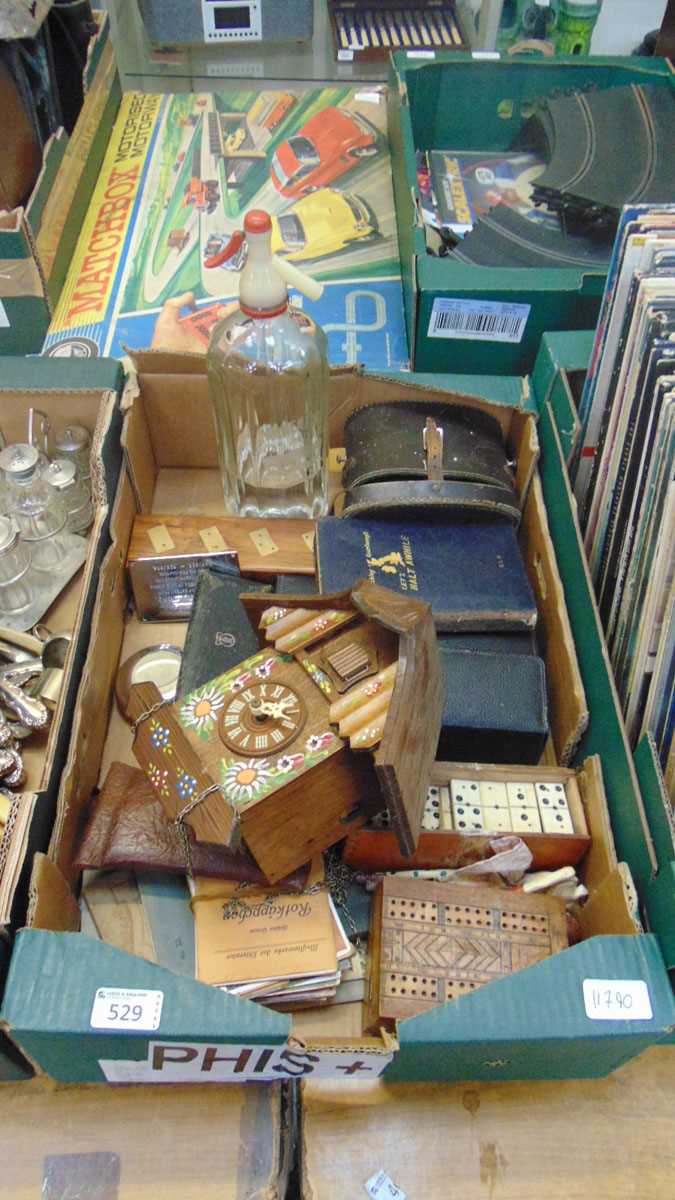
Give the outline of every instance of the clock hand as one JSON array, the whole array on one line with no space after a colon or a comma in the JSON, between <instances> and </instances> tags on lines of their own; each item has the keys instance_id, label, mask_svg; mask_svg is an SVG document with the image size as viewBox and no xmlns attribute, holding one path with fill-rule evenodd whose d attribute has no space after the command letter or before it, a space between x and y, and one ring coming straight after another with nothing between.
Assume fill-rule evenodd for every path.
<instances>
[{"instance_id":1,"label":"clock hand","mask_svg":"<svg viewBox=\"0 0 675 1200\"><path fill-rule=\"evenodd\" d=\"M256 707L256 712L276 719L280 719L284 716L289 705L294 705L295 701L291 696L277 701L261 701Z\"/></svg>"}]
</instances>

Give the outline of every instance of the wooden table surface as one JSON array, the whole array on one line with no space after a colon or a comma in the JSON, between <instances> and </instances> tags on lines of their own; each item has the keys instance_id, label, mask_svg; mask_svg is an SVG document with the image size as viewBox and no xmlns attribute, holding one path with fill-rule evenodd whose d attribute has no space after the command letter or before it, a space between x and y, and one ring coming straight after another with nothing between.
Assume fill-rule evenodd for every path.
<instances>
[{"instance_id":1,"label":"wooden table surface","mask_svg":"<svg viewBox=\"0 0 675 1200\"><path fill-rule=\"evenodd\" d=\"M654 1047L606 1079L589 1081L391 1085L381 1082L366 1086L350 1081L303 1084L303 1200L365 1197L364 1182L382 1168L410 1200L671 1200L675 1197L675 1046Z\"/></svg>"}]
</instances>

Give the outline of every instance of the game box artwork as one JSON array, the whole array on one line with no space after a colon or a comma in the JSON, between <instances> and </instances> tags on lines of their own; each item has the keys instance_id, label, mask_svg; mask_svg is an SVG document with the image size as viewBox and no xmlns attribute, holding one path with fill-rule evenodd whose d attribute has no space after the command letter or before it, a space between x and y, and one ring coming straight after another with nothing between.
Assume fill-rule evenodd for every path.
<instances>
[{"instance_id":1,"label":"game box artwork","mask_svg":"<svg viewBox=\"0 0 675 1200\"><path fill-rule=\"evenodd\" d=\"M292 295L327 332L331 363L361 363L374 368L402 369L407 360L383 87L353 89L337 86L317 90L245 90L216 94L163 95L131 93L124 96L69 274L45 343L46 355L123 356L126 347L203 351L222 308L237 298L242 255L220 263L220 253L250 207L267 208L273 219L273 252L299 265L326 285L320 302Z\"/></svg>"}]
</instances>

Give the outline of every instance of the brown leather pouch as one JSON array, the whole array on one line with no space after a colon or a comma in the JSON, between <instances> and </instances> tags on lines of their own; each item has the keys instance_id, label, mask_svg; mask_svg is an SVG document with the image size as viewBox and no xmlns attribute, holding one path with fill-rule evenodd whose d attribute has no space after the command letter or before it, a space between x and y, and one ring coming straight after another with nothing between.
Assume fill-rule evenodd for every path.
<instances>
[{"instance_id":1,"label":"brown leather pouch","mask_svg":"<svg viewBox=\"0 0 675 1200\"><path fill-rule=\"evenodd\" d=\"M129 868L187 874L185 840L176 824L169 820L144 772L122 763L113 763L99 793L93 796L87 823L75 860L77 870L94 868L105 869ZM246 853L230 851L226 846L197 842L188 826L184 828L189 841L190 864L193 875L266 885L267 879ZM303 867L278 883L274 887L301 892L307 879L308 867Z\"/></svg>"}]
</instances>

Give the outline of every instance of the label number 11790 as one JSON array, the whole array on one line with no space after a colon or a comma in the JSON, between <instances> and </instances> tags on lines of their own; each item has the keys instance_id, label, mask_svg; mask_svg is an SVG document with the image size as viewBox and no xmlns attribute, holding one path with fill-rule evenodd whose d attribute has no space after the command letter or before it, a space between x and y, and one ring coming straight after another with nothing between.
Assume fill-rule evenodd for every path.
<instances>
[{"instance_id":1,"label":"label number 11790","mask_svg":"<svg viewBox=\"0 0 675 1200\"><path fill-rule=\"evenodd\" d=\"M642 980L610 980L584 979L583 984L583 993L585 1010L588 1018L598 1020L652 1020L653 1014L647 984Z\"/></svg>"}]
</instances>

